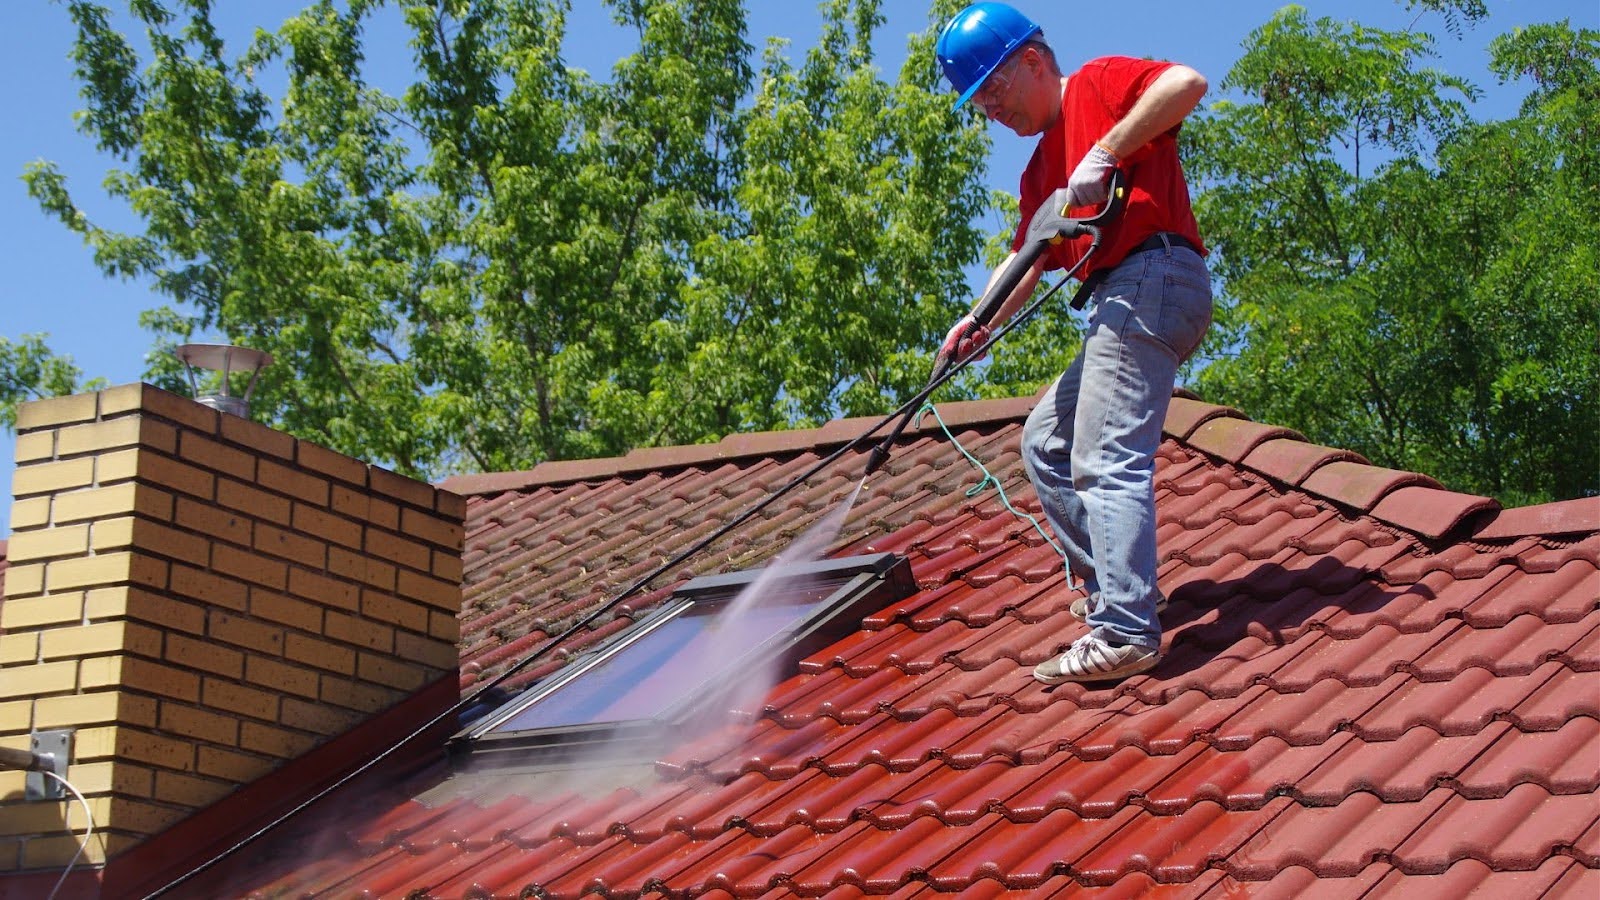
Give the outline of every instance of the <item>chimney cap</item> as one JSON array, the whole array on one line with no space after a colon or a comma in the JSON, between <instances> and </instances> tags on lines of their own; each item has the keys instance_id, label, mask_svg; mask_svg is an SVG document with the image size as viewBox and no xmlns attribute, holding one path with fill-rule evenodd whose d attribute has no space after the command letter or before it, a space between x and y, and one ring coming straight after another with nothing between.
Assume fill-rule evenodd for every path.
<instances>
[{"instance_id":1,"label":"chimney cap","mask_svg":"<svg viewBox=\"0 0 1600 900\"><path fill-rule=\"evenodd\" d=\"M172 348L174 355L185 364L197 402L223 412L247 418L249 401L259 372L274 361L270 353L250 348L221 344L189 343ZM195 375L195 368L221 371L220 391L201 394ZM235 396L230 393L229 375L234 372L250 371L250 378L243 396Z\"/></svg>"}]
</instances>

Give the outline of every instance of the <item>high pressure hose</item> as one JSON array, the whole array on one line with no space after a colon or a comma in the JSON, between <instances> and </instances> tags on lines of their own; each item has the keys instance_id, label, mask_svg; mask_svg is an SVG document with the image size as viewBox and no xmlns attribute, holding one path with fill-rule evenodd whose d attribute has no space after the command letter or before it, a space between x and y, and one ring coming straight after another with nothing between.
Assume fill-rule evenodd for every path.
<instances>
[{"instance_id":1,"label":"high pressure hose","mask_svg":"<svg viewBox=\"0 0 1600 900\"><path fill-rule=\"evenodd\" d=\"M363 764L194 869L148 894L146 900L158 898L185 884L362 775L415 740L471 706L513 676L542 659L629 598L638 594L657 578L697 554L849 452L897 417L901 421L870 454L862 481L883 465L891 448L930 395L1011 330L1026 321L1080 269L1101 246L1101 226L1121 211L1126 199L1126 187L1120 171L1114 169L1107 204L1096 216L1083 220L1068 218L1064 188L1055 192L1030 221L1023 247L994 281L972 314L976 325L987 325L1003 302L1050 243L1087 234L1092 243L1083 256L1046 293L1037 298L966 358L954 361L941 351L932 375L924 388L868 429L690 547L647 574L539 648ZM1080 290L1072 305L1080 308L1088 292Z\"/></svg>"}]
</instances>

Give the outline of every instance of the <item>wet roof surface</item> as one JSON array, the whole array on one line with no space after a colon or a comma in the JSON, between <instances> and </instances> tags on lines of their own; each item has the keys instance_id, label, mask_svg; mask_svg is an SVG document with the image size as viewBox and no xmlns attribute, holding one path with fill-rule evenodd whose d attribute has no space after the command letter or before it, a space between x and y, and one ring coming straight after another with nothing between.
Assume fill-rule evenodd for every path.
<instances>
[{"instance_id":1,"label":"wet roof surface","mask_svg":"<svg viewBox=\"0 0 1600 900\"><path fill-rule=\"evenodd\" d=\"M1111 687L1038 685L1029 670L1082 634L1056 552L988 492L967 498L977 474L940 433L918 432L867 485L831 555L892 551L908 557L920 591L868 617L856 632L799 662L766 696L757 720L698 735L619 788L585 788L566 777L450 777L445 765L329 808L288 830L309 858L262 846L229 888L263 895L416 896L858 895L1046 896L1099 886L1127 896L1229 897L1244 889L1266 896L1596 896L1600 884L1600 499L1501 512L1492 500L1447 491L1422 475L1386 470L1219 407L1179 398L1169 416L1156 479L1166 655L1156 670ZM446 486L469 494L462 683L469 692L669 557L774 490L861 429L836 422L826 428L459 480ZM758 566L853 490L862 467L857 456L832 467L629 604L638 610L690 575ZM962 445L990 467L1024 511L1038 511L1015 450L1026 400L941 406ZM588 645L632 621L625 611L572 643ZM557 664L554 658L515 679L524 684Z\"/></svg>"}]
</instances>

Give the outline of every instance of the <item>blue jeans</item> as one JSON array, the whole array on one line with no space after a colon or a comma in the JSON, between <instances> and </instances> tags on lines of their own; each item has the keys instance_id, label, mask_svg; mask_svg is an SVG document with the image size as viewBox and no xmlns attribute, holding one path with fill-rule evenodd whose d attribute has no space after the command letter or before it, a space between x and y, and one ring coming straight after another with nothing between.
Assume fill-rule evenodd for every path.
<instances>
[{"instance_id":1,"label":"blue jeans","mask_svg":"<svg viewBox=\"0 0 1600 900\"><path fill-rule=\"evenodd\" d=\"M1213 317L1209 273L1198 254L1176 245L1134 254L1112 270L1094 293L1087 333L1080 354L1044 395L1027 420L1022 437L1022 460L1047 518L1066 552L1068 569L1085 583L1086 590L1101 594L1086 618L1094 634L1110 643L1159 648L1156 529L1153 489L1154 462L1178 367L1199 345Z\"/></svg>"}]
</instances>

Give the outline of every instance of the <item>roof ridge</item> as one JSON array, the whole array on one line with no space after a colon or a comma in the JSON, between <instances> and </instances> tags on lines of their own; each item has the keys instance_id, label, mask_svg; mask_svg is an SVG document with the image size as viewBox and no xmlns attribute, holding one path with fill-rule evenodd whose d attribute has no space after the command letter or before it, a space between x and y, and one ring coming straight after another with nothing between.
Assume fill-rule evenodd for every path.
<instances>
[{"instance_id":1,"label":"roof ridge","mask_svg":"<svg viewBox=\"0 0 1600 900\"><path fill-rule=\"evenodd\" d=\"M841 446L860 437L883 419L880 415L834 419L817 428L732 433L713 443L636 448L623 455L597 459L547 461L524 471L450 476L437 484L440 488L464 495L497 493L716 463L728 463ZM1032 409L1036 396L940 403L937 410L945 425L952 428L1013 421L1026 416ZM909 437L939 431L937 421L921 421L919 416L903 432Z\"/></svg>"}]
</instances>

